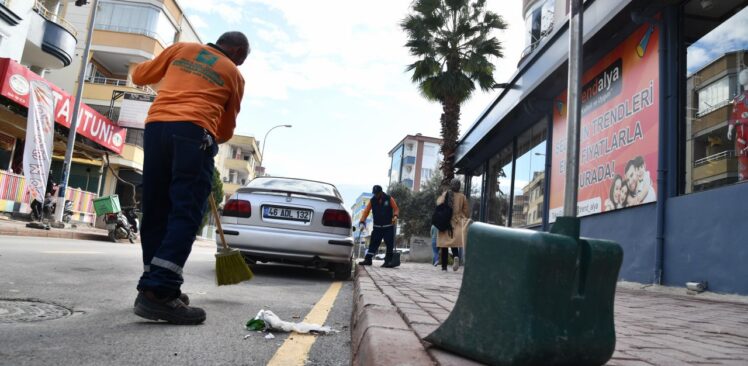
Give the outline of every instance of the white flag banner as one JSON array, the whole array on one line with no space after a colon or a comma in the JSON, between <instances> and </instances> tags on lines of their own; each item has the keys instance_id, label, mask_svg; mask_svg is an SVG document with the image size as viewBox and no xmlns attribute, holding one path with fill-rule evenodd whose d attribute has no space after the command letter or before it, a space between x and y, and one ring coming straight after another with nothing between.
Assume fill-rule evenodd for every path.
<instances>
[{"instance_id":1,"label":"white flag banner","mask_svg":"<svg viewBox=\"0 0 748 366\"><path fill-rule=\"evenodd\" d=\"M54 123L53 115L54 111L54 99L51 88L43 82L31 81L31 87L23 162L23 168L27 187L33 199L43 202L45 193L47 180L50 168L53 145Z\"/></svg>"}]
</instances>

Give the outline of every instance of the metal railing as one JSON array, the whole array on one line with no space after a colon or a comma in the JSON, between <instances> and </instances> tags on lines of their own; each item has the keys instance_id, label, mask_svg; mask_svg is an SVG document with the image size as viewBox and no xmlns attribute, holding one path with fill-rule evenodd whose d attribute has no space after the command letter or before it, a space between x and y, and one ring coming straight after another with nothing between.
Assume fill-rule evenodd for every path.
<instances>
[{"instance_id":1,"label":"metal railing","mask_svg":"<svg viewBox=\"0 0 748 366\"><path fill-rule=\"evenodd\" d=\"M734 150L727 150L722 152L715 154L710 155L700 159L694 160L694 167L705 165L712 162L727 159L735 156Z\"/></svg>"},{"instance_id":2,"label":"metal railing","mask_svg":"<svg viewBox=\"0 0 748 366\"><path fill-rule=\"evenodd\" d=\"M50 11L41 3L41 1L37 0L33 6L33 10L46 19L59 25L65 29L77 38L78 32L74 25L69 22L65 19L57 14ZM5 1L5 5L7 5L8 1Z\"/></svg>"},{"instance_id":3,"label":"metal railing","mask_svg":"<svg viewBox=\"0 0 748 366\"><path fill-rule=\"evenodd\" d=\"M150 86L139 86L134 84L126 79L109 78L105 77L92 76L87 79L87 82L94 84L107 85L119 86L123 86L137 89L150 94L157 94Z\"/></svg>"}]
</instances>

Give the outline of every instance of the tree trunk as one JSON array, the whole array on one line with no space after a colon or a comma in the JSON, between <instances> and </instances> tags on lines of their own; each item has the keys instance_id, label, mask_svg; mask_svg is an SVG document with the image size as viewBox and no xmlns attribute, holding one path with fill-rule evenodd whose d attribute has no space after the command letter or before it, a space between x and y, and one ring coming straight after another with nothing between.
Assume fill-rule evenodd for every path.
<instances>
[{"instance_id":1,"label":"tree trunk","mask_svg":"<svg viewBox=\"0 0 748 366\"><path fill-rule=\"evenodd\" d=\"M441 151L443 158L441 168L443 177L442 184L443 187L448 187L451 181L454 177L456 152L459 126L460 109L460 105L455 98L446 98L442 101L443 111L440 119L441 125L442 146Z\"/></svg>"}]
</instances>

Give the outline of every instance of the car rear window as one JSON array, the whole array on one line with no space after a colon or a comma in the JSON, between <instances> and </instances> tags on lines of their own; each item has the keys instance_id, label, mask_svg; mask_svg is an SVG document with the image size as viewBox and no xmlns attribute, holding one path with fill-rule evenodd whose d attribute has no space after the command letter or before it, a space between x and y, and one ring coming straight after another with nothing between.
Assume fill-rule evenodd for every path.
<instances>
[{"instance_id":1,"label":"car rear window","mask_svg":"<svg viewBox=\"0 0 748 366\"><path fill-rule=\"evenodd\" d=\"M320 195L342 198L337 190L333 185L326 183L297 179L266 177L261 177L250 181L247 185L248 188L265 189Z\"/></svg>"}]
</instances>

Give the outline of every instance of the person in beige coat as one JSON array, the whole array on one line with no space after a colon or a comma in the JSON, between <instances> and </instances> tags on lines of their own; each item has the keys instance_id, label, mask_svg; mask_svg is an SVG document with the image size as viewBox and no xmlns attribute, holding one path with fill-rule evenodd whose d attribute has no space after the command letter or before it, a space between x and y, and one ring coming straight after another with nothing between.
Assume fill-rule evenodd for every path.
<instances>
[{"instance_id":1,"label":"person in beige coat","mask_svg":"<svg viewBox=\"0 0 748 366\"><path fill-rule=\"evenodd\" d=\"M460 180L456 178L451 181L450 189L442 194L437 200L436 204L438 205L446 201L452 209L451 225L453 229L451 231L439 231L437 235L437 246L441 251L441 256L442 270L446 272L448 261L448 253L451 248L453 256L453 270L458 271L460 264L460 258L459 249L464 246L464 238L463 231L470 215L468 200L466 196L460 192L461 184Z\"/></svg>"}]
</instances>

